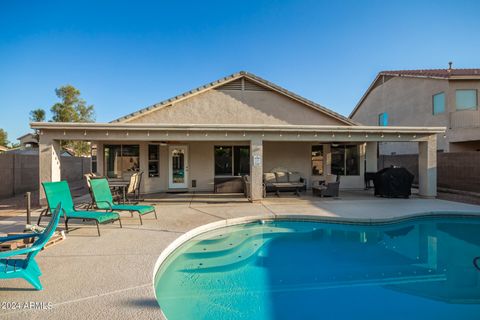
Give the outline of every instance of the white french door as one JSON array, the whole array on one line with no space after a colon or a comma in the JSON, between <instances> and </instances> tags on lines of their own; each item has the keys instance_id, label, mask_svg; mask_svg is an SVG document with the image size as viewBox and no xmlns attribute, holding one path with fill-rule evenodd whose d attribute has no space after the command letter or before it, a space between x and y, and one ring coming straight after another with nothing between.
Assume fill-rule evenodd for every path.
<instances>
[{"instance_id":1,"label":"white french door","mask_svg":"<svg viewBox=\"0 0 480 320\"><path fill-rule=\"evenodd\" d=\"M179 145L175 146L169 146L169 189L183 189L188 188L188 147L183 145Z\"/></svg>"}]
</instances>

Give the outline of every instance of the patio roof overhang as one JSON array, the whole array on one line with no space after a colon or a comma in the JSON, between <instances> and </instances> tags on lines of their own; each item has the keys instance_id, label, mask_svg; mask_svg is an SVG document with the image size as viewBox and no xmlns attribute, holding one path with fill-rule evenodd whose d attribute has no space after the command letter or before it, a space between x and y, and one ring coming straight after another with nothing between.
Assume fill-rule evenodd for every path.
<instances>
[{"instance_id":1,"label":"patio roof overhang","mask_svg":"<svg viewBox=\"0 0 480 320\"><path fill-rule=\"evenodd\" d=\"M79 140L98 141L105 140L132 141L173 140L177 141L198 140L249 140L253 137L259 137L264 140L273 141L350 141L354 142L381 141L426 141L430 135L445 133L446 127L419 127L365 126L285 125L264 125L250 124L246 125L232 124L156 124L122 123L83 123L33 122L30 128L38 130L41 138L47 138L51 140Z\"/></svg>"}]
</instances>

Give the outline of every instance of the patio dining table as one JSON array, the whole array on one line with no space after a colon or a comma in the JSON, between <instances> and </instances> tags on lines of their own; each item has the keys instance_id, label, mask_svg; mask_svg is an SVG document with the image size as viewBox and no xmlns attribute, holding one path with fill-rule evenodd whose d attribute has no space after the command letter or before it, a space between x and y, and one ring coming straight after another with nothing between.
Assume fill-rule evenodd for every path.
<instances>
[{"instance_id":1,"label":"patio dining table","mask_svg":"<svg viewBox=\"0 0 480 320\"><path fill-rule=\"evenodd\" d=\"M125 204L126 200L126 190L130 182L129 181L115 180L110 180L108 181L110 189L114 190L115 189L121 189L122 191L122 204Z\"/></svg>"}]
</instances>

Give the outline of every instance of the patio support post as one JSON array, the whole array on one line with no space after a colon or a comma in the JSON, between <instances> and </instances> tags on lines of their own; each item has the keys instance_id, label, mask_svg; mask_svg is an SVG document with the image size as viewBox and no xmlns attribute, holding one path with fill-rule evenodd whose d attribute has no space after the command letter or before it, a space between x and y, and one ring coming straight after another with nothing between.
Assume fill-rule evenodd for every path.
<instances>
[{"instance_id":1,"label":"patio support post","mask_svg":"<svg viewBox=\"0 0 480 320\"><path fill-rule=\"evenodd\" d=\"M378 144L376 141L366 142L366 149L365 153L366 159L366 165L365 172L376 172L378 171L377 164L378 159L377 158L377 150Z\"/></svg>"},{"instance_id":2,"label":"patio support post","mask_svg":"<svg viewBox=\"0 0 480 320\"><path fill-rule=\"evenodd\" d=\"M46 203L46 197L43 189L41 185L42 182L60 181L61 177L60 162L60 142L57 140L53 140L44 138L40 134L39 149L39 196L40 204L42 205Z\"/></svg>"},{"instance_id":3,"label":"patio support post","mask_svg":"<svg viewBox=\"0 0 480 320\"><path fill-rule=\"evenodd\" d=\"M435 197L437 194L437 137L435 133L429 136L427 141L420 141L419 144L418 169L419 173L419 194L424 197L431 198Z\"/></svg>"},{"instance_id":4,"label":"patio support post","mask_svg":"<svg viewBox=\"0 0 480 320\"><path fill-rule=\"evenodd\" d=\"M250 192L251 190L250 199L253 202L260 201L263 197L263 142L261 138L254 137L250 142L251 157L250 162L250 167L251 185Z\"/></svg>"}]
</instances>

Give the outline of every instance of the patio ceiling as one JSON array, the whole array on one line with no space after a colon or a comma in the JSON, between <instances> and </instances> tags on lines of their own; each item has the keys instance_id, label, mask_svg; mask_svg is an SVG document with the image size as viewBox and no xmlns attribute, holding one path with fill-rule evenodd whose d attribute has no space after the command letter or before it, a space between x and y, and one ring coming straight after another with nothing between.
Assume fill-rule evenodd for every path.
<instances>
[{"instance_id":1,"label":"patio ceiling","mask_svg":"<svg viewBox=\"0 0 480 320\"><path fill-rule=\"evenodd\" d=\"M323 126L301 125L249 125L207 124L149 124L127 123L43 123L33 122L30 127L39 131L41 138L52 140L87 140L91 141L110 140L127 141L166 140L187 141L196 140L200 141L211 140L249 140L253 137L268 141L343 141L361 142L374 141L426 141L430 135L445 133L446 127L413 127L357 126Z\"/></svg>"}]
</instances>

